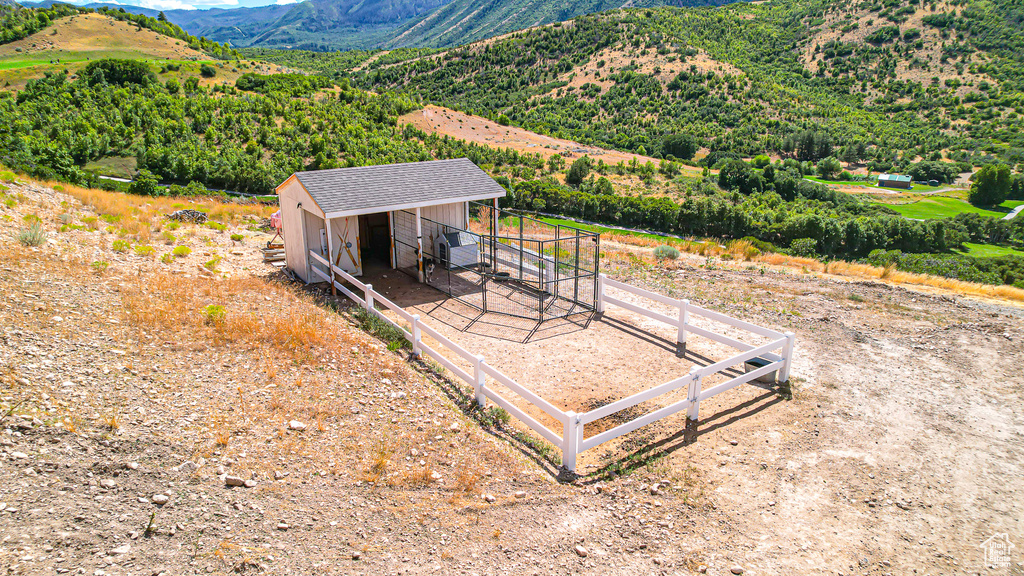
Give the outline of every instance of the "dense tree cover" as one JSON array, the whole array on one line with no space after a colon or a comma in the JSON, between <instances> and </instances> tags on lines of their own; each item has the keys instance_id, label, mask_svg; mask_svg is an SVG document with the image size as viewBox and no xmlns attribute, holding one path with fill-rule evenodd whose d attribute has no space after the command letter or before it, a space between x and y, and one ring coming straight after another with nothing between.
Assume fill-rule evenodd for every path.
<instances>
[{"instance_id":1,"label":"dense tree cover","mask_svg":"<svg viewBox=\"0 0 1024 576\"><path fill-rule=\"evenodd\" d=\"M77 8L64 4L55 4L48 8L31 9L15 5L0 5L0 44L12 42L29 36L50 25L54 19L79 13Z\"/></svg>"},{"instance_id":2,"label":"dense tree cover","mask_svg":"<svg viewBox=\"0 0 1024 576\"><path fill-rule=\"evenodd\" d=\"M299 74L286 74L264 75L246 73L237 79L235 85L239 90L255 92L266 94L273 93L286 94L297 97L302 96L309 96L317 92L333 86L331 81L321 76L310 76Z\"/></svg>"},{"instance_id":3,"label":"dense tree cover","mask_svg":"<svg viewBox=\"0 0 1024 576\"><path fill-rule=\"evenodd\" d=\"M968 197L970 202L977 205L998 205L1008 198L1011 188L1011 176L1009 168L1005 165L986 165L973 175L973 180Z\"/></svg>"},{"instance_id":4,"label":"dense tree cover","mask_svg":"<svg viewBox=\"0 0 1024 576\"><path fill-rule=\"evenodd\" d=\"M104 59L91 62L84 68L82 75L91 86L110 84L124 85L129 84L135 84L145 86L157 80L156 76L145 62L135 60L117 59Z\"/></svg>"},{"instance_id":5,"label":"dense tree cover","mask_svg":"<svg viewBox=\"0 0 1024 576\"><path fill-rule=\"evenodd\" d=\"M864 258L876 250L940 253L962 246L963 241L1024 243L1024 216L1008 221L968 213L948 220L913 221L903 218L889 209L863 202L857 198L800 178L786 168L775 171L777 175L772 182L757 174L761 186L747 194L722 192L709 180L679 182L685 197L680 203L664 197L624 196L609 193L591 176L577 188L567 187L550 178L516 184L503 202L513 208L562 214L592 221L686 235L732 238L752 237L801 255L852 258ZM1018 282L1023 276L1005 276L1009 283Z\"/></svg>"},{"instance_id":6,"label":"dense tree cover","mask_svg":"<svg viewBox=\"0 0 1024 576\"><path fill-rule=\"evenodd\" d=\"M239 49L240 54L248 59L270 61L287 67L325 74L334 77L341 76L364 64L369 71L392 64L435 54L439 50L431 48L402 48L388 51L380 50L355 50L328 52L321 52L302 50L285 50L260 47Z\"/></svg>"},{"instance_id":7,"label":"dense tree cover","mask_svg":"<svg viewBox=\"0 0 1024 576\"><path fill-rule=\"evenodd\" d=\"M356 84L370 89L396 88L423 100L495 118L503 113L513 125L590 144L660 156L667 155L665 136L688 135L711 150L714 160L728 154L747 157L770 151L814 162L833 155L846 162L870 161L872 170L906 171L918 156L981 165L1000 158L1014 165L1024 161L1024 38L1012 31L1013 0L960 0L971 22L958 15L948 26L944 70L986 74L1000 81L967 87L964 81L907 81L895 74L898 66L931 71L941 63L926 61L918 31L904 26L905 19L919 11L933 15L934 7L911 0L838 4L822 0L781 0L762 4L735 4L715 9L631 9L579 17L570 25L556 25L515 33L490 43L452 49L438 56L350 72ZM810 44L827 16L834 19L859 9L878 14L874 28L898 27L900 35L878 47L869 43L817 46ZM667 83L638 64L599 67L579 88L567 83L573 71L611 50L638 57L658 55L678 72ZM330 61L337 65L310 62L328 74L340 74L363 63L341 64L344 54ZM701 51L733 68L708 70L691 62ZM300 54L278 60L300 68L306 67ZM806 49L815 54L810 68L799 55ZM987 56L976 63L969 55L984 49ZM1004 12L1012 15L1007 24L995 22ZM998 51L993 37L1006 44Z\"/></svg>"},{"instance_id":8,"label":"dense tree cover","mask_svg":"<svg viewBox=\"0 0 1024 576\"><path fill-rule=\"evenodd\" d=\"M264 194L269 193L292 172L310 169L466 157L487 168L506 172L516 178L532 178L545 166L541 156L488 148L427 134L410 127L397 127L397 116L413 109L415 104L406 97L347 90L294 97L289 90L273 91L274 81L249 78L245 81L262 92L213 94L199 86L192 76L174 91L159 82L93 83L89 74L71 82L61 73L31 82L20 93L0 92L0 163L36 176L83 183L89 179L80 168L89 161L110 156L136 156L139 169L149 171L161 181L184 184L195 181L209 187ZM116 64L96 62L96 69L118 68Z\"/></svg>"}]
</instances>

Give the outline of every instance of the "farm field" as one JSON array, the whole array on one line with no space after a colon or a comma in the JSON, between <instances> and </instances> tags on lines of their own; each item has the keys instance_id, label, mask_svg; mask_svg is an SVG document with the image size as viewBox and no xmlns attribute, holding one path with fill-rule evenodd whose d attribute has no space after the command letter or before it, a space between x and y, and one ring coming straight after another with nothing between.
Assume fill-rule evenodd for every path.
<instances>
[{"instance_id":1,"label":"farm field","mask_svg":"<svg viewBox=\"0 0 1024 576\"><path fill-rule=\"evenodd\" d=\"M982 244L966 242L964 245L967 249L966 254L971 256L984 257L1017 256L1024 257L1024 251L1008 247L986 244Z\"/></svg>"},{"instance_id":2,"label":"farm field","mask_svg":"<svg viewBox=\"0 0 1024 576\"><path fill-rule=\"evenodd\" d=\"M941 196L920 199L910 204L883 204L908 218L919 219L947 218L955 216L960 213L975 213L995 217L1002 217L1009 213L1012 209L1024 203L1024 201L1007 201L1001 204L998 211L976 207L963 200Z\"/></svg>"}]
</instances>

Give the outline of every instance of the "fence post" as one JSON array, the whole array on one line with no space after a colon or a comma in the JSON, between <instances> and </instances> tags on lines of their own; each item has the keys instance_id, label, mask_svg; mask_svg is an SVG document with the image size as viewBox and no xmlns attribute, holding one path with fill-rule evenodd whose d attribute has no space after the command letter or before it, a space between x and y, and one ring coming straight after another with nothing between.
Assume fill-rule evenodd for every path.
<instances>
[{"instance_id":1,"label":"fence post","mask_svg":"<svg viewBox=\"0 0 1024 576\"><path fill-rule=\"evenodd\" d=\"M783 367L778 376L778 381L781 383L788 382L790 375L795 345L795 334L791 332L785 332L786 342L783 353L784 363Z\"/></svg>"},{"instance_id":2,"label":"fence post","mask_svg":"<svg viewBox=\"0 0 1024 576\"><path fill-rule=\"evenodd\" d=\"M563 466L570 471L575 472L576 468L576 460L578 448L578 418L576 412L570 411L565 413L566 420L563 425L563 443L562 447L563 457Z\"/></svg>"},{"instance_id":3,"label":"fence post","mask_svg":"<svg viewBox=\"0 0 1024 576\"><path fill-rule=\"evenodd\" d=\"M417 313L412 316L411 326L413 355L418 357L421 353L420 343L421 341L420 324L419 326L420 317Z\"/></svg>"},{"instance_id":4,"label":"fence post","mask_svg":"<svg viewBox=\"0 0 1024 576\"><path fill-rule=\"evenodd\" d=\"M365 284L365 308L370 311L374 311L375 307L373 293L373 289L371 284Z\"/></svg>"},{"instance_id":5,"label":"fence post","mask_svg":"<svg viewBox=\"0 0 1024 576\"><path fill-rule=\"evenodd\" d=\"M688 308L689 302L687 298L680 301L679 310L678 327L677 342L680 343L685 344L687 340L686 324L688 323Z\"/></svg>"},{"instance_id":6,"label":"fence post","mask_svg":"<svg viewBox=\"0 0 1024 576\"><path fill-rule=\"evenodd\" d=\"M605 295L605 283L606 275L603 273L599 273L598 278L598 289L597 300L596 304L598 313L604 313L605 309L604 299Z\"/></svg>"},{"instance_id":7,"label":"fence post","mask_svg":"<svg viewBox=\"0 0 1024 576\"><path fill-rule=\"evenodd\" d=\"M486 408L486 398L484 394L484 388L486 375L481 367L485 360L483 355L475 355L474 369L475 383L474 387L475 399L480 408Z\"/></svg>"},{"instance_id":8,"label":"fence post","mask_svg":"<svg viewBox=\"0 0 1024 576\"><path fill-rule=\"evenodd\" d=\"M699 398L701 391L702 374L700 367L694 366L689 373L691 378L690 391L690 405L688 411L688 419L692 421L697 421L699 417Z\"/></svg>"}]
</instances>

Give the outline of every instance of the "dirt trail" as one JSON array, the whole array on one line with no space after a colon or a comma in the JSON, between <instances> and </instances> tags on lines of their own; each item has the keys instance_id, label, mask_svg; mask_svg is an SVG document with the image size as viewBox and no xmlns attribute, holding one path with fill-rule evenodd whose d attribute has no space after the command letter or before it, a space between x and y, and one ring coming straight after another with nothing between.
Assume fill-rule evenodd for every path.
<instances>
[{"instance_id":1,"label":"dirt trail","mask_svg":"<svg viewBox=\"0 0 1024 576\"><path fill-rule=\"evenodd\" d=\"M658 165L660 159L591 146L585 146L573 141L546 136L511 126L504 126L484 118L433 105L429 105L421 109L399 117L399 123L410 124L419 129L432 133L440 134L496 148L509 149L541 155L546 158L561 153L569 161L587 155L596 161L600 159L611 166L620 162L629 163L634 159L641 164L648 162ZM683 165L682 170L687 173L699 174L701 170Z\"/></svg>"}]
</instances>

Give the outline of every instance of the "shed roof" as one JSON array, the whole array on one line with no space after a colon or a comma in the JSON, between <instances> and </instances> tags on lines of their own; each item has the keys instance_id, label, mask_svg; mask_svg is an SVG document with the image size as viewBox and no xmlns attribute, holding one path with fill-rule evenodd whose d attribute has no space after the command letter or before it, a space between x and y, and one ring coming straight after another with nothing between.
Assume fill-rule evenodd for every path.
<instances>
[{"instance_id":1,"label":"shed roof","mask_svg":"<svg viewBox=\"0 0 1024 576\"><path fill-rule=\"evenodd\" d=\"M896 182L911 182L912 180L911 176L907 175L889 174L881 174L878 178L879 181Z\"/></svg>"},{"instance_id":2,"label":"shed roof","mask_svg":"<svg viewBox=\"0 0 1024 576\"><path fill-rule=\"evenodd\" d=\"M489 199L505 196L506 190L467 158L298 172L293 174L328 218L415 208L447 203Z\"/></svg>"}]
</instances>

